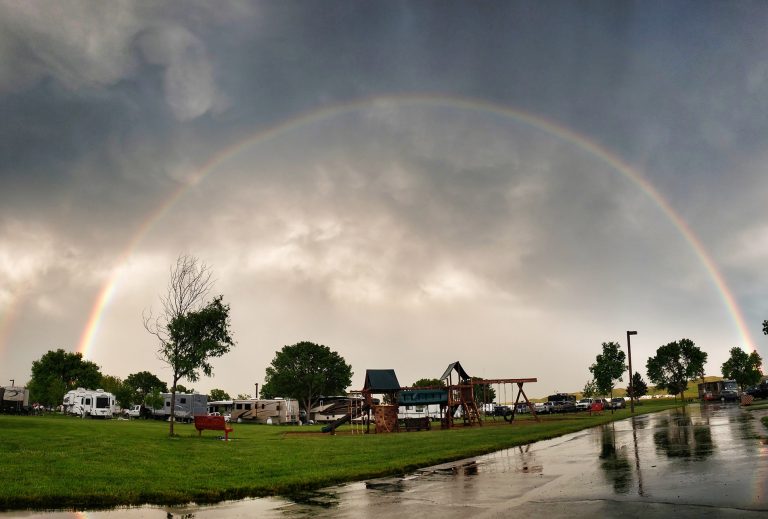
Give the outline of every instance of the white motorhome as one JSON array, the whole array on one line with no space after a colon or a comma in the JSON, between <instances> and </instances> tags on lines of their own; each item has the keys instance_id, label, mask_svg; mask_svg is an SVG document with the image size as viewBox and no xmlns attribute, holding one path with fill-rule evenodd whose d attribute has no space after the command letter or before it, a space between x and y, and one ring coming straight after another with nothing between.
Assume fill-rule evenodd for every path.
<instances>
[{"instance_id":1,"label":"white motorhome","mask_svg":"<svg viewBox=\"0 0 768 519\"><path fill-rule=\"evenodd\" d=\"M207 395L195 393L176 393L174 417L176 421L191 422L196 415L207 415ZM156 418L168 419L170 417L171 401L171 393L163 393L160 395L164 398L164 403L162 408L153 412Z\"/></svg>"},{"instance_id":2,"label":"white motorhome","mask_svg":"<svg viewBox=\"0 0 768 519\"><path fill-rule=\"evenodd\" d=\"M84 417L95 417L112 418L116 408L115 397L114 395L101 389L92 390L81 388L77 388L66 393L63 400L63 408L65 413Z\"/></svg>"},{"instance_id":3,"label":"white motorhome","mask_svg":"<svg viewBox=\"0 0 768 519\"><path fill-rule=\"evenodd\" d=\"M251 399L241 400L235 399L232 404L231 419L232 422L245 422L249 421L257 423L284 424L295 424L299 423L299 408L298 401L294 399L279 399Z\"/></svg>"}]
</instances>

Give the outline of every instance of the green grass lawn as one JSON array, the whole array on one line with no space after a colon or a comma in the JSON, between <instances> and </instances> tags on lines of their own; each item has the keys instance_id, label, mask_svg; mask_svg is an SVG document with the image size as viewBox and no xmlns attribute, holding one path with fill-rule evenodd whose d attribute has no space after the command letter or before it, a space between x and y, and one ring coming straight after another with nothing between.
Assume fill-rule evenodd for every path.
<instances>
[{"instance_id":1,"label":"green grass lawn","mask_svg":"<svg viewBox=\"0 0 768 519\"><path fill-rule=\"evenodd\" d=\"M591 416L587 413L544 417L539 424L523 414L512 425L489 419L486 426L410 433L353 435L343 426L335 436L319 434L320 426L289 427L234 424L229 443L218 440L219 432L205 431L200 438L192 425L176 424L177 438L168 437L168 423L142 420L84 420L62 416L0 417L0 509L94 508L124 505L198 503L246 497L294 493L341 482L402 473L421 467L478 455L513 446L553 437L629 416L628 410ZM675 406L673 401L646 402L635 410L639 413L651 412Z\"/></svg>"}]
</instances>

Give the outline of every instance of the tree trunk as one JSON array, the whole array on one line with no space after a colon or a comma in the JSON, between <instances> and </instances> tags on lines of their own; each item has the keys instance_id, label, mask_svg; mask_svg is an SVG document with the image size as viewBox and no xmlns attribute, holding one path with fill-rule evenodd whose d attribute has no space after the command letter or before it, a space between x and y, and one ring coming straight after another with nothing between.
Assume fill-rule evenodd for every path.
<instances>
[{"instance_id":1,"label":"tree trunk","mask_svg":"<svg viewBox=\"0 0 768 519\"><path fill-rule=\"evenodd\" d=\"M170 414L170 430L169 434L172 438L174 435L175 413L176 385L177 387L178 378L174 377L174 381L173 386L171 392L171 398L170 407L171 405Z\"/></svg>"}]
</instances>

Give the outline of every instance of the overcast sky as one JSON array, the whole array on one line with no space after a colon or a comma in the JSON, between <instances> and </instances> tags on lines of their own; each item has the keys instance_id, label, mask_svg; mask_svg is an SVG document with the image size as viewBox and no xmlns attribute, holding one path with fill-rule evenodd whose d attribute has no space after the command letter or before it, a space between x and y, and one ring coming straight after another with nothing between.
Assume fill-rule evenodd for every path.
<instances>
[{"instance_id":1,"label":"overcast sky","mask_svg":"<svg viewBox=\"0 0 768 519\"><path fill-rule=\"evenodd\" d=\"M626 343L625 330L638 330L632 344L633 366L645 376L645 361L661 345L687 336L710 355L706 374L717 375L732 346L768 355L761 322L768 317L768 5L764 2L341 2L53 2L0 0L0 384L28 381L32 362L50 349L80 349L106 373L120 377L148 369L170 383L170 373L156 357L157 344L142 326L142 312L157 308L176 256L190 253L212 267L218 292L230 304L236 348L214 363L214 377L187 386L250 394L279 348L304 340L326 344L353 365L353 389L361 388L366 368L395 368L402 385L439 375L457 359L471 375L493 378L538 377L529 395L581 390L603 341ZM101 309L95 333L85 341L93 308ZM98 306L103 287L112 287L103 306Z\"/></svg>"}]
</instances>

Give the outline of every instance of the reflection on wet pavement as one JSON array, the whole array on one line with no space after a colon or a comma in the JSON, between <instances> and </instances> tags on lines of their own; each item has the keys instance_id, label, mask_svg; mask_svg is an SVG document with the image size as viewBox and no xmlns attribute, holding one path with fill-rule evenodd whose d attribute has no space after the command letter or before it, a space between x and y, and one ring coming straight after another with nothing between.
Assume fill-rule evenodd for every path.
<instances>
[{"instance_id":1,"label":"reflection on wet pavement","mask_svg":"<svg viewBox=\"0 0 768 519\"><path fill-rule=\"evenodd\" d=\"M403 477L392 477L342 485L282 498L252 499L204 507L193 506L163 509L150 507L75 515L64 513L31 514L27 517L67 517L110 518L165 517L210 518L237 517L350 517L435 515L441 517L510 517L539 516L572 518L588 515L634 517L764 517L768 511L768 446L755 435L752 416L735 405L695 405L670 411L628 419L546 441L496 452L482 457L422 469Z\"/></svg>"}]
</instances>

